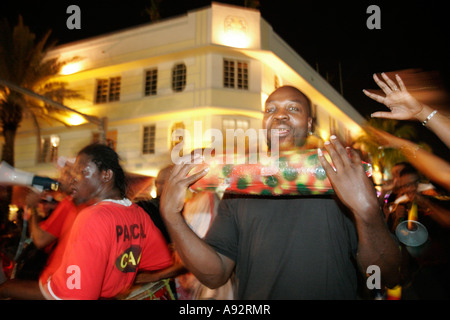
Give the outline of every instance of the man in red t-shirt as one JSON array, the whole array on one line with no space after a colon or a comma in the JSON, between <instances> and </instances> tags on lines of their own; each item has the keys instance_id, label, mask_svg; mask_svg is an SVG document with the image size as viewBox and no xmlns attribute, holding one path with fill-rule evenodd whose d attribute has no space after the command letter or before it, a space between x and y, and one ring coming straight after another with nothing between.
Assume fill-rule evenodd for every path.
<instances>
[{"instance_id":1,"label":"man in red t-shirt","mask_svg":"<svg viewBox=\"0 0 450 320\"><path fill-rule=\"evenodd\" d=\"M63 254L69 237L70 231L75 220L75 219L80 211L88 206L88 204L84 204L76 205L73 201L72 197L68 196L63 199L55 210L50 218L44 221L40 225L41 229L55 237L57 244L51 250L45 267L40 274L40 278L46 279L58 268L61 263ZM55 218L50 221L46 221L52 218Z\"/></svg>"},{"instance_id":2,"label":"man in red t-shirt","mask_svg":"<svg viewBox=\"0 0 450 320\"><path fill-rule=\"evenodd\" d=\"M95 144L86 147L79 152L74 168L73 189L72 197L81 203L97 202L79 212L70 232L60 266L51 274L44 273L39 280L39 284L26 284L22 281L10 281L0 286L0 297L35 299L89 299L112 298L125 292L130 288L138 270L152 271L168 267L172 264L172 257L166 242L145 211L126 198L126 190L125 175L119 163L118 155L111 149L104 145Z\"/></svg>"},{"instance_id":3,"label":"man in red t-shirt","mask_svg":"<svg viewBox=\"0 0 450 320\"><path fill-rule=\"evenodd\" d=\"M43 276L47 278L49 274L54 272L61 262L62 257L69 234L74 221L80 211L89 204L83 204L79 201L71 197L72 170L73 162L69 160L66 160L60 171L60 176L58 180L60 186L58 191L61 199L56 208L46 220L38 222L36 218L36 214L32 215L30 224L31 238L36 248L45 250L48 255L45 267L41 272L47 274ZM32 208L36 207L39 195L31 192L27 197L27 207Z\"/></svg>"},{"instance_id":4,"label":"man in red t-shirt","mask_svg":"<svg viewBox=\"0 0 450 320\"><path fill-rule=\"evenodd\" d=\"M67 217L73 224L73 221L76 216L72 216L70 213L75 206L71 197L67 196L60 201L55 209L49 217L45 220L41 222L37 222L32 224L31 236L33 241L37 248L42 249L46 249L52 245L65 231L63 227L66 223ZM34 214L32 219L36 221Z\"/></svg>"},{"instance_id":5,"label":"man in red t-shirt","mask_svg":"<svg viewBox=\"0 0 450 320\"><path fill-rule=\"evenodd\" d=\"M66 161L61 169L58 181L60 186L58 191L59 195L59 203L55 209L48 218L41 222L36 219L36 211L34 215L32 213L30 226L31 238L35 246L39 249L45 249L48 253L54 248L53 244L69 230L76 216L75 205L71 196L71 186L72 177L71 175L72 165L71 161ZM35 193L31 193L27 195L27 207L31 209L30 211L33 212L41 196Z\"/></svg>"},{"instance_id":6,"label":"man in red t-shirt","mask_svg":"<svg viewBox=\"0 0 450 320\"><path fill-rule=\"evenodd\" d=\"M170 266L172 262L171 255L161 234L144 210L126 198L125 200L103 201L84 210L80 213L73 226L66 250L61 265L48 280L42 277L40 279L41 290L46 298L61 299L91 299L115 297L130 287L133 282L138 269L149 270L157 270Z\"/></svg>"}]
</instances>

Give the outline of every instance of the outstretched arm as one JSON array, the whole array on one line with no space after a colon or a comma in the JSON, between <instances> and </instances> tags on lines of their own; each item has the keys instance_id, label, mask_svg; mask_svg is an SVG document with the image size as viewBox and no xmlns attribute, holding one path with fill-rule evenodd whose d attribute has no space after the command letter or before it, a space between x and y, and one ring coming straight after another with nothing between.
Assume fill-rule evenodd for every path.
<instances>
[{"instance_id":1,"label":"outstretched arm","mask_svg":"<svg viewBox=\"0 0 450 320\"><path fill-rule=\"evenodd\" d=\"M385 94L384 97L370 92L366 90L362 90L367 96L374 100L387 106L391 110L386 112L382 111L375 112L370 116L390 119L403 120L417 120L424 124L431 130L450 148L450 118L439 111L435 110L429 106L421 103L408 92L400 76L396 75L397 84L389 78L386 74L382 73L382 76L385 82L381 81L375 73L373 77L375 81Z\"/></svg>"},{"instance_id":2,"label":"outstretched arm","mask_svg":"<svg viewBox=\"0 0 450 320\"><path fill-rule=\"evenodd\" d=\"M173 278L178 276L187 272L183 264L179 263L176 263L171 266L167 268L161 270L153 271L144 271L137 274L135 281L136 284L143 283L154 282L162 280L168 278Z\"/></svg>"},{"instance_id":3,"label":"outstretched arm","mask_svg":"<svg viewBox=\"0 0 450 320\"><path fill-rule=\"evenodd\" d=\"M415 196L415 200L419 207L430 211L430 217L437 222L444 228L450 228L450 210L428 199L424 196L418 193Z\"/></svg>"},{"instance_id":4,"label":"outstretched arm","mask_svg":"<svg viewBox=\"0 0 450 320\"><path fill-rule=\"evenodd\" d=\"M9 280L0 285L0 299L7 299L30 300L45 300L45 299L40 290L38 281L17 279Z\"/></svg>"},{"instance_id":5,"label":"outstretched arm","mask_svg":"<svg viewBox=\"0 0 450 320\"><path fill-rule=\"evenodd\" d=\"M362 272L365 273L367 269L370 265L375 265L380 268L383 283L388 286L392 286L396 285L399 279L399 269L401 256L399 248L385 224L374 186L366 175L359 156L356 151L349 149L350 156L344 148L336 138L332 136L331 142L326 142L325 147L330 156L335 168L333 168L323 155L322 151L318 148L319 159L338 197L354 216L359 240L357 260Z\"/></svg>"},{"instance_id":6,"label":"outstretched arm","mask_svg":"<svg viewBox=\"0 0 450 320\"><path fill-rule=\"evenodd\" d=\"M30 214L30 230L31 238L33 242L38 249L42 249L49 245L58 239L50 233L42 229L39 225L36 215L37 215L36 210L40 198L40 194L33 192L29 192L26 197L27 209Z\"/></svg>"},{"instance_id":7,"label":"outstretched arm","mask_svg":"<svg viewBox=\"0 0 450 320\"><path fill-rule=\"evenodd\" d=\"M224 284L230 276L234 267L234 261L218 253L210 246L196 235L186 223L181 214L183 208L187 188L196 181L205 175L207 171L201 171L188 177L189 171L196 165L183 163L174 166L169 178L166 182L161 196L160 207L161 215L166 225L172 240L181 259L186 268L191 272L205 285L211 288L216 288Z\"/></svg>"},{"instance_id":8,"label":"outstretched arm","mask_svg":"<svg viewBox=\"0 0 450 320\"><path fill-rule=\"evenodd\" d=\"M31 217L30 229L31 237L31 238L33 242L38 249L42 249L49 245L57 240L58 239L51 234L42 229L39 225L35 214L34 213ZM33 208L29 210L34 210Z\"/></svg>"},{"instance_id":9,"label":"outstretched arm","mask_svg":"<svg viewBox=\"0 0 450 320\"><path fill-rule=\"evenodd\" d=\"M418 145L408 140L403 139L381 130L370 127L365 127L366 131L379 142L378 143L384 147L399 149L409 162L419 171L432 181L450 191L450 163L443 159L425 150Z\"/></svg>"}]
</instances>

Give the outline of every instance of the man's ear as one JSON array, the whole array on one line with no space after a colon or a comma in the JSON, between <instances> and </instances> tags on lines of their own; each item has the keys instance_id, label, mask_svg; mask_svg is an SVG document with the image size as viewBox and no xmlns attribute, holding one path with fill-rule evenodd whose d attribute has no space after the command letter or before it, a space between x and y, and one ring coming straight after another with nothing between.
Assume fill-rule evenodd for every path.
<instances>
[{"instance_id":1,"label":"man's ear","mask_svg":"<svg viewBox=\"0 0 450 320\"><path fill-rule=\"evenodd\" d=\"M312 117L308 117L308 132L312 132L313 126L313 119Z\"/></svg>"},{"instance_id":2,"label":"man's ear","mask_svg":"<svg viewBox=\"0 0 450 320\"><path fill-rule=\"evenodd\" d=\"M102 181L103 182L108 182L112 180L113 176L114 175L112 170L110 169L106 169L108 170L103 170L102 173L102 177L101 175Z\"/></svg>"}]
</instances>

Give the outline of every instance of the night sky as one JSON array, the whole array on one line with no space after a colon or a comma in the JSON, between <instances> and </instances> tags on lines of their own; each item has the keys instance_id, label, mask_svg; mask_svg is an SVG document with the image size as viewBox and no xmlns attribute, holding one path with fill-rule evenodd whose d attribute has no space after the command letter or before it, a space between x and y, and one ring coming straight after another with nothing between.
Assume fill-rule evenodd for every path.
<instances>
[{"instance_id":1,"label":"night sky","mask_svg":"<svg viewBox=\"0 0 450 320\"><path fill-rule=\"evenodd\" d=\"M449 87L450 56L449 43L450 29L445 2L432 0L422 1L365 1L345 1L260 0L261 15L286 42L325 78L327 77L336 90L340 91L338 65L342 66L343 96L365 117L378 110L383 110L383 106L370 100L362 93L362 89L377 88L371 77L373 73L394 71L406 69L420 69L426 71L438 71L439 81L447 91ZM40 35L52 28L52 38L60 44L150 22L149 17L145 10L150 4L150 0L68 1L41 1L3 0L0 5L0 17L7 17L15 25L19 12L23 17L25 22L36 34ZM208 6L211 1L199 0L162 0L160 12L163 19L183 14L189 10ZM65 11L70 4L77 4L81 10L81 30L69 30L66 26L66 21L69 16ZM370 30L365 26L370 14L365 11L372 4L378 5L381 10L381 29ZM235 1L216 1L239 5L243 5L245 0ZM434 140L435 137L425 132L424 138Z\"/></svg>"}]
</instances>

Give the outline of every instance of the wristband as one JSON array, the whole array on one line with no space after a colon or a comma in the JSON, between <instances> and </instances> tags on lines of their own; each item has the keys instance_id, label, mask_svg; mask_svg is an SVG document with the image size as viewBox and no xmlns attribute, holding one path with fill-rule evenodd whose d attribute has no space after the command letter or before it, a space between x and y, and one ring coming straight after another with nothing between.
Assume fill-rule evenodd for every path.
<instances>
[{"instance_id":1,"label":"wristband","mask_svg":"<svg viewBox=\"0 0 450 320\"><path fill-rule=\"evenodd\" d=\"M423 126L426 126L427 122L439 111L435 110L434 111L430 113L427 117L422 123Z\"/></svg>"}]
</instances>

